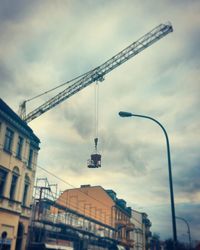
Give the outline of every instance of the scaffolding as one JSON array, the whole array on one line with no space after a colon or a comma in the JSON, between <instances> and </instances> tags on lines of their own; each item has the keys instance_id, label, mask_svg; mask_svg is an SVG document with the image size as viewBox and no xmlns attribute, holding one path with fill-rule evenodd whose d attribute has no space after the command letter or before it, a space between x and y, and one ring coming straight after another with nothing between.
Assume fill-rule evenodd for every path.
<instances>
[{"instance_id":1,"label":"scaffolding","mask_svg":"<svg viewBox=\"0 0 200 250\"><path fill-rule=\"evenodd\" d=\"M34 190L34 195L32 205L32 215L29 230L29 243L28 250L37 249L71 249L80 250L89 249L94 250L113 249L117 249L117 245L121 242L115 238L116 233L116 229L93 218L89 217L74 210L58 203L58 188L56 184L50 184L46 178L37 178Z\"/></svg>"}]
</instances>

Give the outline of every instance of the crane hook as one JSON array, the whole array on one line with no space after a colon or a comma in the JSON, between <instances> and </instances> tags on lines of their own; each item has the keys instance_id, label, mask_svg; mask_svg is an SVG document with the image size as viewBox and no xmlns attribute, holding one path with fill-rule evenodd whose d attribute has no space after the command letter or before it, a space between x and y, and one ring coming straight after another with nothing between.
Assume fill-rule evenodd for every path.
<instances>
[{"instance_id":1,"label":"crane hook","mask_svg":"<svg viewBox=\"0 0 200 250\"><path fill-rule=\"evenodd\" d=\"M95 148L96 153L97 151L98 138L94 138Z\"/></svg>"}]
</instances>

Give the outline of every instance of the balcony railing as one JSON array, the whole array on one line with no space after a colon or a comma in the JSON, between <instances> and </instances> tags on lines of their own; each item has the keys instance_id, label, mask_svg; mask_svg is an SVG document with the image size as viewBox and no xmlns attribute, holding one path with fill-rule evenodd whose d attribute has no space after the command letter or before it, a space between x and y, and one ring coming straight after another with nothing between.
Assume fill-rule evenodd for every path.
<instances>
[{"instance_id":1,"label":"balcony railing","mask_svg":"<svg viewBox=\"0 0 200 250\"><path fill-rule=\"evenodd\" d=\"M116 219L116 223L115 221L116 225L128 225L126 224L131 223L126 220L122 219L118 219L117 221Z\"/></svg>"},{"instance_id":2,"label":"balcony railing","mask_svg":"<svg viewBox=\"0 0 200 250\"><path fill-rule=\"evenodd\" d=\"M133 231L135 227L135 225L134 224L129 222L126 227L128 229L126 230Z\"/></svg>"}]
</instances>

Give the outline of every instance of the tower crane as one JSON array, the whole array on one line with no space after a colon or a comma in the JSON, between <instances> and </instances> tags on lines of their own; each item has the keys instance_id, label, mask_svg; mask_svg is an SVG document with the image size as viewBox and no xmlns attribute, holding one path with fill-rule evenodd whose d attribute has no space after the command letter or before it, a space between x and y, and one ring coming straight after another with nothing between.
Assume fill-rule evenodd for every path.
<instances>
[{"instance_id":1,"label":"tower crane","mask_svg":"<svg viewBox=\"0 0 200 250\"><path fill-rule=\"evenodd\" d=\"M89 85L95 82L99 82L103 81L106 74L107 74L122 64L142 51L174 30L170 23L165 24L161 24L156 27L133 43L111 58L99 66L93 69L79 77L72 79L73 83L62 91L38 107L26 115L26 104L27 100L22 103L19 108L19 114L22 119L27 123L38 117L44 113L51 109ZM96 167L100 166L99 161L102 160L98 157L94 157L94 166Z\"/></svg>"}]
</instances>

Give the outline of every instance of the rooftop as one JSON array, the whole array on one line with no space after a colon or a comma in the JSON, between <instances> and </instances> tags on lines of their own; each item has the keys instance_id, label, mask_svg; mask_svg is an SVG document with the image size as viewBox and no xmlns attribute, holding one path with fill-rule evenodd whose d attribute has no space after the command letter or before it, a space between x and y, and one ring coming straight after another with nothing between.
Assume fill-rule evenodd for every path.
<instances>
[{"instance_id":1,"label":"rooftop","mask_svg":"<svg viewBox=\"0 0 200 250\"><path fill-rule=\"evenodd\" d=\"M0 114L3 115L4 115L5 119L12 118L13 121L24 128L31 136L33 140L39 144L40 142L39 138L34 134L32 129L28 126L26 122L21 119L5 102L0 98ZM13 124L14 126L16 125L14 124Z\"/></svg>"}]
</instances>

